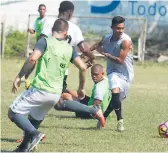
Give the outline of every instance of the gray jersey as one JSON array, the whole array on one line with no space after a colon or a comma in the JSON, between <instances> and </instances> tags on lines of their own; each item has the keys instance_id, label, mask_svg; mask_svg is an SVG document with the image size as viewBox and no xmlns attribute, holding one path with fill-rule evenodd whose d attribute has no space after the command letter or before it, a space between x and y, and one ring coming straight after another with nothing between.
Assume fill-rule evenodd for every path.
<instances>
[{"instance_id":1,"label":"gray jersey","mask_svg":"<svg viewBox=\"0 0 168 153\"><path fill-rule=\"evenodd\" d=\"M131 82L134 76L133 63L133 56L131 50L130 51L127 55L125 60L124 60L123 64L118 64L108 58L107 59L107 74L109 74L113 72L115 72L119 74L121 78L125 79L126 81ZM121 47L123 40L130 40L132 44L132 42L131 38L126 34L124 32L120 39L114 42L115 41L111 41L112 35L113 34L108 34L104 36L103 41L103 46L104 50L106 53L110 53L113 56L119 57L121 51Z\"/></svg>"}]
</instances>

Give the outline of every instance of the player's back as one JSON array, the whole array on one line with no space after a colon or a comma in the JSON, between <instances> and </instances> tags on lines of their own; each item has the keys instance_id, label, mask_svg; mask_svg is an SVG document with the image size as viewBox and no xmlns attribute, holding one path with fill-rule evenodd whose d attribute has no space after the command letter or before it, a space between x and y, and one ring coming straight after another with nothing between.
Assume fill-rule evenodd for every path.
<instances>
[{"instance_id":1,"label":"player's back","mask_svg":"<svg viewBox=\"0 0 168 153\"><path fill-rule=\"evenodd\" d=\"M76 46L82 42L84 41L84 39L81 31L79 27L75 24L69 21L68 20L69 27L67 35L68 35L68 40L67 40L70 45L72 46ZM57 18L55 19L48 19L44 26L43 27L42 35L43 34L47 36L51 36L52 34L52 28L54 24L55 20L59 19Z\"/></svg>"}]
</instances>

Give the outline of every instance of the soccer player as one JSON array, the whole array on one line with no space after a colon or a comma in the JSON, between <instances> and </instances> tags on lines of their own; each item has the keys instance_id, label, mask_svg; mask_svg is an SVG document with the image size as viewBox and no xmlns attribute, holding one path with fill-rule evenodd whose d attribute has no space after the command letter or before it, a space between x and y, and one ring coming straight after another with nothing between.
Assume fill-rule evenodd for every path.
<instances>
[{"instance_id":1,"label":"soccer player","mask_svg":"<svg viewBox=\"0 0 168 153\"><path fill-rule=\"evenodd\" d=\"M102 110L105 111L111 99L111 92L109 89L108 81L107 78L104 77L104 73L103 68L100 64L95 64L91 69L91 74L94 85L92 89L91 97L85 95L85 98L81 100L79 99L77 93L67 89L67 91L66 92L62 94L61 99L55 106L54 108L57 110L70 111L72 111L76 113L76 117L85 118L92 118L92 115L95 113L91 110L89 110L93 107L87 107L85 106L100 105ZM72 101L73 100L77 100L76 101ZM102 126L104 123L102 124L101 122ZM72 100L70 101L68 100ZM80 102L77 102L78 101Z\"/></svg>"},{"instance_id":2,"label":"soccer player","mask_svg":"<svg viewBox=\"0 0 168 153\"><path fill-rule=\"evenodd\" d=\"M78 47L81 52L86 56L89 57L88 66L89 68L92 64L94 57L92 53L89 49L87 45L84 42L84 40L81 29L75 24L69 21L71 18L73 14L75 8L73 3L69 1L63 1L60 3L59 12L58 18L62 18L68 21L69 27L68 31L67 38L66 38L69 44L74 47ZM51 27L53 26L53 22L45 22L43 29L44 30L40 33L43 35L50 36L51 34ZM64 78L64 83L63 92L66 89L67 85L66 81L67 79L68 73L68 69Z\"/></svg>"},{"instance_id":3,"label":"soccer player","mask_svg":"<svg viewBox=\"0 0 168 153\"><path fill-rule=\"evenodd\" d=\"M72 2L68 1L63 1L60 3L58 19L59 18L65 19L68 22L69 26L68 33L66 38L69 44L74 47L78 47L81 52L90 59L87 62L87 66L90 67L92 65L94 57L92 53L89 49L87 45L84 43L84 39L80 28L75 24L69 21L71 18L73 14L74 10L74 4ZM44 22L42 31L41 32L40 37L47 37L51 35L51 30L54 23L54 21L52 20L46 20L46 22ZM67 83L66 82L68 74L68 70L67 68L66 74L64 78L63 89L63 91L65 91L67 87ZM26 82L26 87L28 88L30 84ZM27 79L29 75L31 72L26 76L26 80Z\"/></svg>"},{"instance_id":4,"label":"soccer player","mask_svg":"<svg viewBox=\"0 0 168 153\"><path fill-rule=\"evenodd\" d=\"M118 123L117 124L117 129L118 131L122 131L124 130L122 113L122 105L121 101L123 101L126 97L131 83L134 76L133 62L132 45L132 41L130 37L126 34L124 32L124 24L125 20L123 17L119 16L115 16L112 20L111 29L112 29L112 33L105 35L100 42L97 43L90 48L92 51L96 49L99 52L105 56L107 61L107 67L106 69L108 77L110 89L111 89L112 97L108 107L104 113L104 117L107 118L112 111L114 110L116 114ZM98 127L100 127L100 125L98 122Z\"/></svg>"},{"instance_id":5,"label":"soccer player","mask_svg":"<svg viewBox=\"0 0 168 153\"><path fill-rule=\"evenodd\" d=\"M38 41L42 35L46 36L43 34L42 33L43 29L43 25L44 25L46 21L47 23L47 18L45 14L46 12L46 6L44 4L40 4L38 8L39 16L40 17L37 17L33 27L32 29L30 28L29 27L28 32L30 32L32 34L36 33L36 40Z\"/></svg>"},{"instance_id":6,"label":"soccer player","mask_svg":"<svg viewBox=\"0 0 168 153\"><path fill-rule=\"evenodd\" d=\"M80 58L75 51L65 40L67 35L68 27L68 22L63 19L56 20L52 29L52 37L48 38L43 38L38 41L34 47L34 51L26 61L23 66L19 73L16 77L13 86L12 90L15 94L21 82L21 78L33 67L37 60L41 60L40 61L37 66L39 67L37 75L34 78L32 82L32 87L27 90L20 95L15 100L10 106L8 113L9 119L17 125L21 129L25 132L25 136L22 142L14 152L28 152L33 150L44 136L45 135L37 130L40 124L45 117L49 110L59 101L61 93L62 93L63 81L64 76L70 62L72 62L79 70L79 79L80 79L79 83L78 94L80 98L83 98L85 94L84 87L85 82L86 66ZM25 117L29 113L29 118Z\"/></svg>"}]
</instances>

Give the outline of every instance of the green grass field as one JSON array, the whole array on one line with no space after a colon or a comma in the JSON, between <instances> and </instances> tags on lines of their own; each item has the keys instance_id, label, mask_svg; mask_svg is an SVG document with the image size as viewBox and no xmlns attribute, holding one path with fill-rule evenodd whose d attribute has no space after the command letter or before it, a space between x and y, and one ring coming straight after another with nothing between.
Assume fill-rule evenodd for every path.
<instances>
[{"instance_id":1,"label":"green grass field","mask_svg":"<svg viewBox=\"0 0 168 153\"><path fill-rule=\"evenodd\" d=\"M106 122L106 127L102 130L96 130L96 120L83 120L74 118L74 113L68 112L60 112L53 109L49 112L46 118L42 124L40 130L46 134L46 138L38 147L37 152L168 152L168 145L165 139L159 137L157 129L158 125L163 121L168 120L168 64L160 64L144 63L143 65L136 63L135 66L135 78L129 91L129 94L123 105L123 109L125 128L126 129L122 134L115 131L116 123L116 119L113 112L113 119ZM23 59L13 59L11 58L2 60L1 97L1 151L5 152L14 150L17 145L16 140L22 135L22 131L16 127L16 125L9 120L7 116L7 113L9 106L12 102L24 89L24 85L22 85L17 95L11 94L12 82L20 69L24 61ZM70 74L68 80L68 88L77 89L78 81L78 72L72 64L70 67ZM89 95L93 84L90 76L90 68L87 75L86 92ZM106 64L103 59L95 61L104 65Z\"/></svg>"}]
</instances>

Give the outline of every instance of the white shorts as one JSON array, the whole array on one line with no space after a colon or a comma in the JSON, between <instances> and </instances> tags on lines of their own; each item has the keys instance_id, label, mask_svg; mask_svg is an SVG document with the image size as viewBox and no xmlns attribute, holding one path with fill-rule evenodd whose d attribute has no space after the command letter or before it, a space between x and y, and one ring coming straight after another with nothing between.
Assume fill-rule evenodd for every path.
<instances>
[{"instance_id":1,"label":"white shorts","mask_svg":"<svg viewBox=\"0 0 168 153\"><path fill-rule=\"evenodd\" d=\"M46 115L51 108L59 101L60 95L49 93L45 91L40 90L36 88L32 87L33 88L30 88L24 92L19 96L16 99L11 105L10 107L13 112L25 115L30 114L34 119L39 120L43 120Z\"/></svg>"},{"instance_id":2,"label":"white shorts","mask_svg":"<svg viewBox=\"0 0 168 153\"><path fill-rule=\"evenodd\" d=\"M114 72L112 73L111 73L108 75L109 87L111 90L115 88L119 88L120 90L120 100L123 101L126 97L128 93L128 88L129 90L130 83L123 79L120 75L120 74Z\"/></svg>"}]
</instances>

